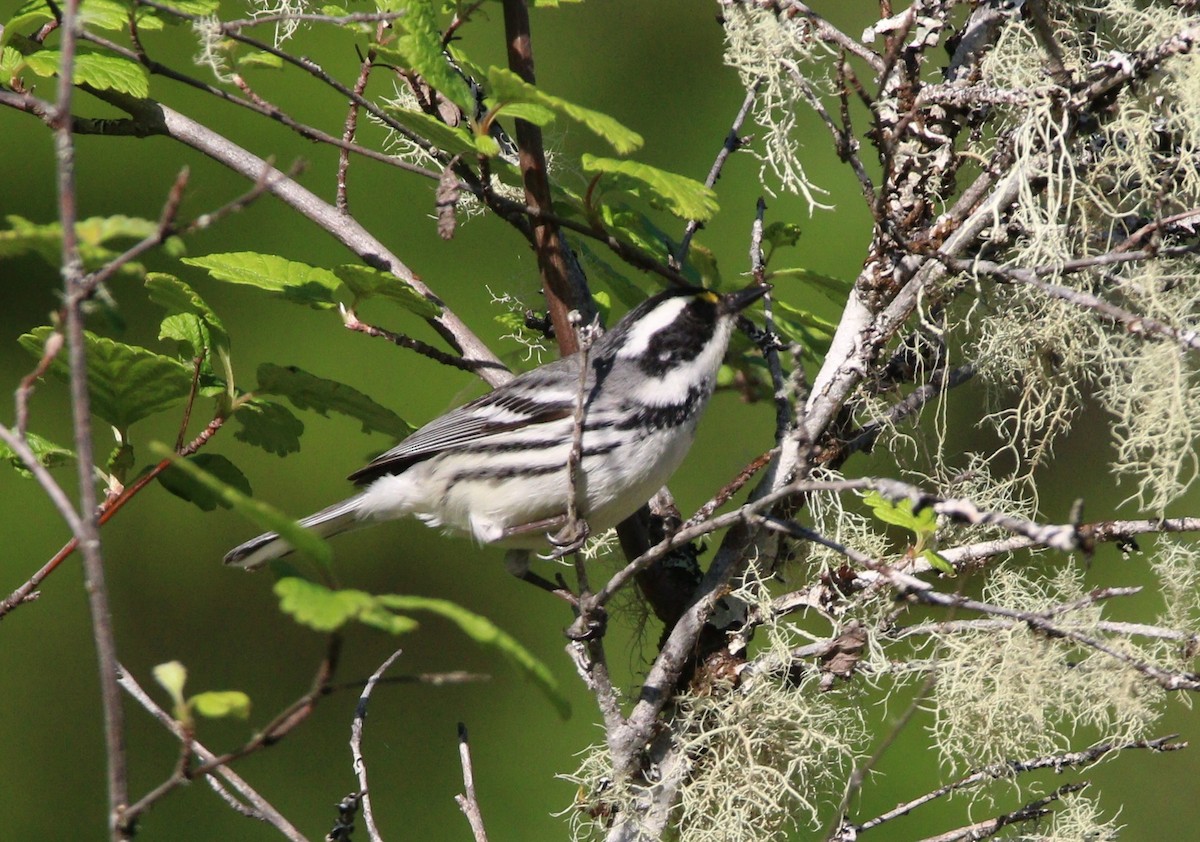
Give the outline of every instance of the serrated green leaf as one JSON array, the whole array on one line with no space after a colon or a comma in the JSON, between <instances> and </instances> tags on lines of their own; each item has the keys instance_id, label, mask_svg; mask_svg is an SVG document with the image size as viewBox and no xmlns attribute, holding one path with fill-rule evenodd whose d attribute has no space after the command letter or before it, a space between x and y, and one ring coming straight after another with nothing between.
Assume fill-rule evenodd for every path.
<instances>
[{"instance_id":1,"label":"serrated green leaf","mask_svg":"<svg viewBox=\"0 0 1200 842\"><path fill-rule=\"evenodd\" d=\"M398 439L405 437L416 429L391 411L380 405L364 394L347 385L313 375L296 367L283 367L267 363L258 368L259 385L255 392L284 396L299 409L311 409L324 416L330 411L346 415L361 422L363 432L379 431Z\"/></svg>"},{"instance_id":2,"label":"serrated green leaf","mask_svg":"<svg viewBox=\"0 0 1200 842\"><path fill-rule=\"evenodd\" d=\"M123 31L128 25L130 9L128 4L114 0L87 0L79 6L79 21L85 28L89 27L109 31Z\"/></svg>"},{"instance_id":3,"label":"serrated green leaf","mask_svg":"<svg viewBox=\"0 0 1200 842\"><path fill-rule=\"evenodd\" d=\"M429 115L421 112L385 105L385 109L395 120L418 136L423 138L437 148L451 155L472 154L476 151L473 133L462 127L452 127Z\"/></svg>"},{"instance_id":4,"label":"serrated green leaf","mask_svg":"<svg viewBox=\"0 0 1200 842\"><path fill-rule=\"evenodd\" d=\"M234 434L235 438L248 444L259 447L281 457L300 450L300 438L304 428L303 423L285 407L277 402L259 399L252 399L241 403L233 417L242 425Z\"/></svg>"},{"instance_id":5,"label":"serrated green leaf","mask_svg":"<svg viewBox=\"0 0 1200 842\"><path fill-rule=\"evenodd\" d=\"M274 591L280 599L280 609L301 624L320 632L331 632L358 618L364 611L379 610L375 597L362 591L349 589L336 591L299 577L280 578L275 584Z\"/></svg>"},{"instance_id":6,"label":"serrated green leaf","mask_svg":"<svg viewBox=\"0 0 1200 842\"><path fill-rule=\"evenodd\" d=\"M74 452L33 433L27 433L25 442L39 463L47 468L54 468L74 463L75 457ZM32 478L33 474L17 454L0 440L0 458L8 461L19 474L27 478Z\"/></svg>"},{"instance_id":7,"label":"serrated green leaf","mask_svg":"<svg viewBox=\"0 0 1200 842\"><path fill-rule=\"evenodd\" d=\"M236 252L181 259L183 263L205 269L215 279L228 282L253 286L281 296L288 300L318 308L330 308L335 306L334 294L341 284L334 274L328 270L273 255L253 252Z\"/></svg>"},{"instance_id":8,"label":"serrated green leaf","mask_svg":"<svg viewBox=\"0 0 1200 842\"><path fill-rule=\"evenodd\" d=\"M526 82L515 73L505 68L489 67L487 71L489 101L502 111L512 104L530 104L543 106L577 121L608 142L620 154L629 154L642 146L644 141L641 136L606 114L577 105L559 97L549 94Z\"/></svg>"},{"instance_id":9,"label":"serrated green leaf","mask_svg":"<svg viewBox=\"0 0 1200 842\"><path fill-rule=\"evenodd\" d=\"M180 403L191 391L192 369L177 360L136 346L128 345L85 332L88 384L93 412L119 430L125 430L134 422ZM47 336L53 332L52 327L41 327L19 338L19 344L40 359ZM59 355L51 365L51 371L64 380L67 376L67 366L63 355Z\"/></svg>"},{"instance_id":10,"label":"serrated green leaf","mask_svg":"<svg viewBox=\"0 0 1200 842\"><path fill-rule=\"evenodd\" d=\"M423 296L403 280L392 274L357 264L345 264L334 268L333 272L345 285L356 299L364 299L372 297L383 297L398 303L406 309L423 318L433 318L441 314L441 307Z\"/></svg>"},{"instance_id":11,"label":"serrated green leaf","mask_svg":"<svg viewBox=\"0 0 1200 842\"><path fill-rule=\"evenodd\" d=\"M233 375L230 353L230 340L221 320L211 308L189 285L172 275L164 273L148 273L145 282L150 298L171 313L160 325L160 338L169 338L187 343L191 350L190 357L204 357L203 373L212 376L225 384L227 393L232 397Z\"/></svg>"},{"instance_id":12,"label":"serrated green leaf","mask_svg":"<svg viewBox=\"0 0 1200 842\"><path fill-rule=\"evenodd\" d=\"M166 273L152 272L147 275L145 285L150 299L166 309L170 313L187 313L197 316L210 327L215 336L219 336L224 343L228 345L228 336L220 318L203 299L186 283L174 276Z\"/></svg>"},{"instance_id":13,"label":"serrated green leaf","mask_svg":"<svg viewBox=\"0 0 1200 842\"><path fill-rule=\"evenodd\" d=\"M6 82L17 73L19 68L23 65L24 58L18 51L6 45L0 48L0 81Z\"/></svg>"},{"instance_id":14,"label":"serrated green leaf","mask_svg":"<svg viewBox=\"0 0 1200 842\"><path fill-rule=\"evenodd\" d=\"M403 6L407 14L396 23L406 31L397 41L396 48L404 56L404 62L419 74L425 82L468 113L474 112L474 96L469 85L454 69L448 61L443 49L441 28L437 15L437 4L422 0L412 0Z\"/></svg>"},{"instance_id":15,"label":"serrated green leaf","mask_svg":"<svg viewBox=\"0 0 1200 842\"><path fill-rule=\"evenodd\" d=\"M157 231L157 224L145 219L117 215L109 217L94 217L79 221L76 226L76 233L85 267L89 271L109 263L118 254L102 244L115 240L131 239L138 240ZM17 215L6 215L9 230L0 230L0 258L15 256L33 251L52 264L57 264L61 255L61 226L57 223L38 224ZM121 273L125 275L140 275L144 269L135 262L131 262L122 267ZM168 242L179 243L178 238L170 238Z\"/></svg>"},{"instance_id":16,"label":"serrated green leaf","mask_svg":"<svg viewBox=\"0 0 1200 842\"><path fill-rule=\"evenodd\" d=\"M262 51L258 51L238 58L237 63L240 67L250 67L277 70L283 69L283 59L279 56L272 53Z\"/></svg>"},{"instance_id":17,"label":"serrated green leaf","mask_svg":"<svg viewBox=\"0 0 1200 842\"><path fill-rule=\"evenodd\" d=\"M219 9L219 0L164 0L159 4L188 15L205 16L216 14ZM168 15L167 22L176 22L187 24L188 20L172 15Z\"/></svg>"},{"instance_id":18,"label":"serrated green leaf","mask_svg":"<svg viewBox=\"0 0 1200 842\"><path fill-rule=\"evenodd\" d=\"M584 172L603 174L614 186L640 194L643 189L648 191L663 202L671 212L682 218L706 221L712 218L719 209L714 191L703 184L688 177L666 171L635 161L601 158L585 153L580 160Z\"/></svg>"},{"instance_id":19,"label":"serrated green leaf","mask_svg":"<svg viewBox=\"0 0 1200 842\"><path fill-rule=\"evenodd\" d=\"M555 112L546 106L532 103L511 103L504 106L503 112L504 116L514 119L520 119L541 127L551 124L556 118Z\"/></svg>"},{"instance_id":20,"label":"serrated green leaf","mask_svg":"<svg viewBox=\"0 0 1200 842\"><path fill-rule=\"evenodd\" d=\"M345 7L338 5L326 4L321 7L321 13L328 16L335 17L345 16L349 13Z\"/></svg>"},{"instance_id":21,"label":"serrated green leaf","mask_svg":"<svg viewBox=\"0 0 1200 842\"><path fill-rule=\"evenodd\" d=\"M198 317L190 314L176 314L165 317L160 324L159 335L159 340L172 340L182 345L181 356L192 358L199 356L213 343L207 327Z\"/></svg>"},{"instance_id":22,"label":"serrated green leaf","mask_svg":"<svg viewBox=\"0 0 1200 842\"><path fill-rule=\"evenodd\" d=\"M242 719L247 719L250 713L251 703L249 696L242 691L209 691L194 695L188 701L189 707L197 713L208 718L221 718L232 717Z\"/></svg>"},{"instance_id":23,"label":"serrated green leaf","mask_svg":"<svg viewBox=\"0 0 1200 842\"><path fill-rule=\"evenodd\" d=\"M397 635L409 633L419 628L419 623L410 617L394 614L376 601L372 606L361 611L356 619L364 625L393 635Z\"/></svg>"},{"instance_id":24,"label":"serrated green leaf","mask_svg":"<svg viewBox=\"0 0 1200 842\"><path fill-rule=\"evenodd\" d=\"M249 482L243 473L224 456L217 454L198 454L176 462L158 475L157 480L167 491L195 505L203 511L213 511L216 507L230 508L233 504L222 496L219 490L202 481L195 472L190 472L178 466L185 461L224 484L247 496L251 495L252 491Z\"/></svg>"},{"instance_id":25,"label":"serrated green leaf","mask_svg":"<svg viewBox=\"0 0 1200 842\"><path fill-rule=\"evenodd\" d=\"M177 711L185 706L183 693L187 678L187 671L184 665L178 661L171 661L154 666L152 672L155 679L168 693Z\"/></svg>"},{"instance_id":26,"label":"serrated green leaf","mask_svg":"<svg viewBox=\"0 0 1200 842\"><path fill-rule=\"evenodd\" d=\"M88 52L80 52L75 58L72 73L72 81L76 84L85 84L100 90L113 90L144 99L149 93L149 78L147 70L138 63L120 56ZM44 49L25 56L25 63L35 74L45 77L56 76L61 62L60 50Z\"/></svg>"},{"instance_id":27,"label":"serrated green leaf","mask_svg":"<svg viewBox=\"0 0 1200 842\"><path fill-rule=\"evenodd\" d=\"M914 533L918 538L923 539L933 534L936 530L936 514L932 508L927 506L914 514L912 500L904 499L892 503L877 492L872 491L863 496L864 501L871 509L874 516L883 522L902 527Z\"/></svg>"},{"instance_id":28,"label":"serrated green leaf","mask_svg":"<svg viewBox=\"0 0 1200 842\"><path fill-rule=\"evenodd\" d=\"M249 497L240 491L214 477L192 462L182 458L160 443L151 441L149 448L159 458L170 458L173 464L210 489L227 505L259 528L278 533L295 551L324 567L328 567L332 561L332 552L328 544L313 531L300 526L296 522L273 507Z\"/></svg>"},{"instance_id":29,"label":"serrated green leaf","mask_svg":"<svg viewBox=\"0 0 1200 842\"><path fill-rule=\"evenodd\" d=\"M562 694L549 668L512 637L487 618L472 612L455 603L446 600L417 596L385 594L377 596L379 602L392 610L405 611L428 611L451 621L462 631L478 643L495 648L528 675L552 703L563 718L570 717L570 705Z\"/></svg>"},{"instance_id":30,"label":"serrated green leaf","mask_svg":"<svg viewBox=\"0 0 1200 842\"><path fill-rule=\"evenodd\" d=\"M954 577L958 574L953 565L946 559L931 549L927 549L921 553L921 557L925 559L930 565L934 569L950 577Z\"/></svg>"}]
</instances>

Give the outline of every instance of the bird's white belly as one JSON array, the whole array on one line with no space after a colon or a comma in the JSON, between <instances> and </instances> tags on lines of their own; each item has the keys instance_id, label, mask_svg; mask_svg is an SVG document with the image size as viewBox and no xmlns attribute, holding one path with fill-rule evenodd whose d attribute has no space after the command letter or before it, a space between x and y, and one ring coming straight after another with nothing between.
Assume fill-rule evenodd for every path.
<instances>
[{"instance_id":1,"label":"bird's white belly","mask_svg":"<svg viewBox=\"0 0 1200 842\"><path fill-rule=\"evenodd\" d=\"M566 514L568 489L567 463L570 447L565 445L532 453L518 451L488 460L491 475L475 476L471 469L478 461L462 454L450 454L419 463L400 475L380 478L369 487L365 496L389 503L364 510L366 517L388 518L411 513L432 527L472 537L481 543L497 542L504 546L535 549L546 548L545 529L512 536L513 529ZM584 457L576 478L579 512L594 534L616 525L657 492L679 466L692 443L693 430L679 427L636 437L625 437L615 449L601 455ZM600 443L602 436L584 438L584 449Z\"/></svg>"}]
</instances>

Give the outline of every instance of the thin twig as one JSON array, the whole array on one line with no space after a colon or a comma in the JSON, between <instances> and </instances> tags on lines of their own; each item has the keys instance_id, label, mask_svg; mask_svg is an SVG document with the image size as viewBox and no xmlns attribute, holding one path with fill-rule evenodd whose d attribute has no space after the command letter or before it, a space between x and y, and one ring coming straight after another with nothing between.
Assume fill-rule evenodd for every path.
<instances>
[{"instance_id":1,"label":"thin twig","mask_svg":"<svg viewBox=\"0 0 1200 842\"><path fill-rule=\"evenodd\" d=\"M464 784L464 793L456 796L455 800L466 817L471 827L475 842L488 842L488 839L475 789L473 771L466 727L464 723L458 723L458 730L459 752Z\"/></svg>"},{"instance_id":2,"label":"thin twig","mask_svg":"<svg viewBox=\"0 0 1200 842\"><path fill-rule=\"evenodd\" d=\"M1066 262L1062 267L1038 267L1031 269L1004 266L988 261L944 260L951 268L965 273L986 274L1003 281L1014 281L1033 287L1050 296L1093 311L1103 318L1121 325L1134 335L1173 340L1186 349L1200 351L1200 331L1178 328L1156 319L1126 310L1085 291L1056 284L1043 280L1042 275L1064 274L1094 267L1161 257L1195 253L1200 246L1190 245L1181 248L1133 252L1113 252L1103 255Z\"/></svg>"},{"instance_id":3,"label":"thin twig","mask_svg":"<svg viewBox=\"0 0 1200 842\"><path fill-rule=\"evenodd\" d=\"M252 818L269 823L291 842L307 842L306 838L280 813L241 777L227 766L215 766L206 779L217 794L239 812ZM121 686L131 697L180 740L189 738L182 726L153 700L138 683L127 669L121 666L118 680ZM195 739L190 739L190 752L205 764L215 759L216 755ZM227 793L215 778L220 778L237 792L248 803L249 807L238 802L230 802Z\"/></svg>"},{"instance_id":4,"label":"thin twig","mask_svg":"<svg viewBox=\"0 0 1200 842\"><path fill-rule=\"evenodd\" d=\"M745 141L740 134L741 128L753 107L762 83L761 79L747 90L746 95L704 182L708 188L714 187L730 155L739 150ZM670 269L680 270L688 255L691 240L703 224L697 219L691 219L687 223L679 244L669 260Z\"/></svg>"},{"instance_id":5,"label":"thin twig","mask_svg":"<svg viewBox=\"0 0 1200 842\"><path fill-rule=\"evenodd\" d=\"M76 233L75 151L72 124L73 74L79 28L78 15L80 0L65 0L62 6L60 53L54 117L54 130L63 281L66 314L65 329L79 493L78 539L83 557L84 579L91 617L93 641L96 648L103 717L108 799L107 824L112 840L129 839L121 814L129 800L125 740L125 724L118 681L118 660L97 521L97 496L93 473L94 465L83 307L85 297L83 264Z\"/></svg>"},{"instance_id":6,"label":"thin twig","mask_svg":"<svg viewBox=\"0 0 1200 842\"><path fill-rule=\"evenodd\" d=\"M362 751L362 737L369 700L374 688L383 674L403 653L398 649L383 662L368 679L359 698L351 726L350 746L353 768L358 780L363 815L369 837L372 842L382 842L382 838L375 823L367 777L366 763Z\"/></svg>"},{"instance_id":7,"label":"thin twig","mask_svg":"<svg viewBox=\"0 0 1200 842\"><path fill-rule=\"evenodd\" d=\"M349 149L343 146L339 151L339 156L336 180L336 207L343 212L348 212L347 181L350 160ZM362 98L372 70L376 52L372 49L362 61L359 75L352 90L358 99ZM359 111L356 100L352 98L349 102L342 138L348 144L354 141Z\"/></svg>"}]
</instances>

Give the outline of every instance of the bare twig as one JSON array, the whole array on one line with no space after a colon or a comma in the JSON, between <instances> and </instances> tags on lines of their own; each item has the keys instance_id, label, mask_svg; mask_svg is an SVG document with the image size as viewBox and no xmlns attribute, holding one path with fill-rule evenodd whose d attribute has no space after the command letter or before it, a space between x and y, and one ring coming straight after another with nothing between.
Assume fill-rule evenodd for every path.
<instances>
[{"instance_id":1,"label":"bare twig","mask_svg":"<svg viewBox=\"0 0 1200 842\"><path fill-rule=\"evenodd\" d=\"M722 145L704 182L708 188L714 187L730 155L740 149L744 141L739 132L756 100L761 80L753 86L747 90L746 95L737 113ZM698 220L692 219L686 223L684 232L678 245L669 262L670 268L680 270L688 255L691 240L703 224Z\"/></svg>"},{"instance_id":2,"label":"bare twig","mask_svg":"<svg viewBox=\"0 0 1200 842\"><path fill-rule=\"evenodd\" d=\"M1156 257L1194 253L1199 246L1192 245L1175 249L1159 249L1154 251L1124 252L1111 252L1104 255L1067 262L1061 268L1039 267L1031 269L1004 266L987 261L950 260L947 264L958 271L990 275L1002 281L1017 282L1030 286L1050 296L1093 311L1106 320L1119 324L1134 335L1173 340L1183 347L1193 351L1200 350L1200 331L1178 328L1147 316L1137 314L1106 301L1093 294L1043 280L1041 276L1080 271L1092 267L1144 260Z\"/></svg>"},{"instance_id":3,"label":"bare twig","mask_svg":"<svg viewBox=\"0 0 1200 842\"><path fill-rule=\"evenodd\" d=\"M1051 794L1033 801L1018 809L990 819L921 840L921 842L974 842L992 837L1008 826L1020 823L1039 820L1050 814L1049 805L1060 800L1064 796L1083 789L1087 786L1086 782L1065 784L1055 789Z\"/></svg>"},{"instance_id":4,"label":"bare twig","mask_svg":"<svg viewBox=\"0 0 1200 842\"><path fill-rule=\"evenodd\" d=\"M487 842L488 838L476 794L466 724L458 723L458 734L460 761L463 773L464 793L456 796L455 800L466 817L470 825L475 842Z\"/></svg>"},{"instance_id":5,"label":"bare twig","mask_svg":"<svg viewBox=\"0 0 1200 842\"><path fill-rule=\"evenodd\" d=\"M307 842L306 838L281 814L242 778L230 768L222 765L213 767L206 779L217 794L239 812L250 817L270 824L291 842ZM180 740L190 739L190 753L204 763L210 763L217 757L204 746L186 733L182 726L153 700L138 683L127 669L121 667L119 677L120 686L139 704ZM250 807L236 801L230 803L227 793L216 779L220 779L233 788Z\"/></svg>"},{"instance_id":6,"label":"bare twig","mask_svg":"<svg viewBox=\"0 0 1200 842\"><path fill-rule=\"evenodd\" d=\"M79 515L76 534L82 552L85 584L92 622L93 641L96 648L103 715L108 797L107 827L113 841L130 838L121 817L128 801L128 783L125 748L125 724L118 681L118 663L97 520L97 498L93 472L93 457L83 307L86 295L82 262L76 232L75 156L72 123L73 74L79 28L79 0L65 0L62 5L61 52L53 123L55 142L59 215L62 232L62 270L66 314L65 331L79 489Z\"/></svg>"},{"instance_id":7,"label":"bare twig","mask_svg":"<svg viewBox=\"0 0 1200 842\"><path fill-rule=\"evenodd\" d=\"M369 838L374 842L382 842L382 838L375 823L367 777L366 763L362 752L362 737L369 700L375 686L384 673L402 655L402 650L395 650L375 671L367 681L360 696L351 725L350 745L353 768L358 779L363 815Z\"/></svg>"},{"instance_id":8,"label":"bare twig","mask_svg":"<svg viewBox=\"0 0 1200 842\"><path fill-rule=\"evenodd\" d=\"M336 180L336 207L343 212L348 212L347 179L350 160L349 149L343 146L339 152L339 159ZM362 60L359 75L352 89L358 100L362 98L373 66L375 51L370 49L366 58ZM342 138L345 142L350 143L354 140L359 110L356 100L352 98L349 102Z\"/></svg>"}]
</instances>

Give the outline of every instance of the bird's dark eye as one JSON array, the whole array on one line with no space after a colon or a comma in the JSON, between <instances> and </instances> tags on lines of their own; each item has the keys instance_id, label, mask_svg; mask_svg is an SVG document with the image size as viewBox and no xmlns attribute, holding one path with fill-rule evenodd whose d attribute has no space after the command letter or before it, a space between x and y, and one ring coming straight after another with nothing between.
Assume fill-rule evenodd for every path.
<instances>
[{"instance_id":1,"label":"bird's dark eye","mask_svg":"<svg viewBox=\"0 0 1200 842\"><path fill-rule=\"evenodd\" d=\"M647 344L646 353L641 360L641 369L649 376L660 376L677 364L689 361L697 357L713 335L718 315L715 303L703 297L697 297L688 304L671 323L656 332Z\"/></svg>"}]
</instances>

